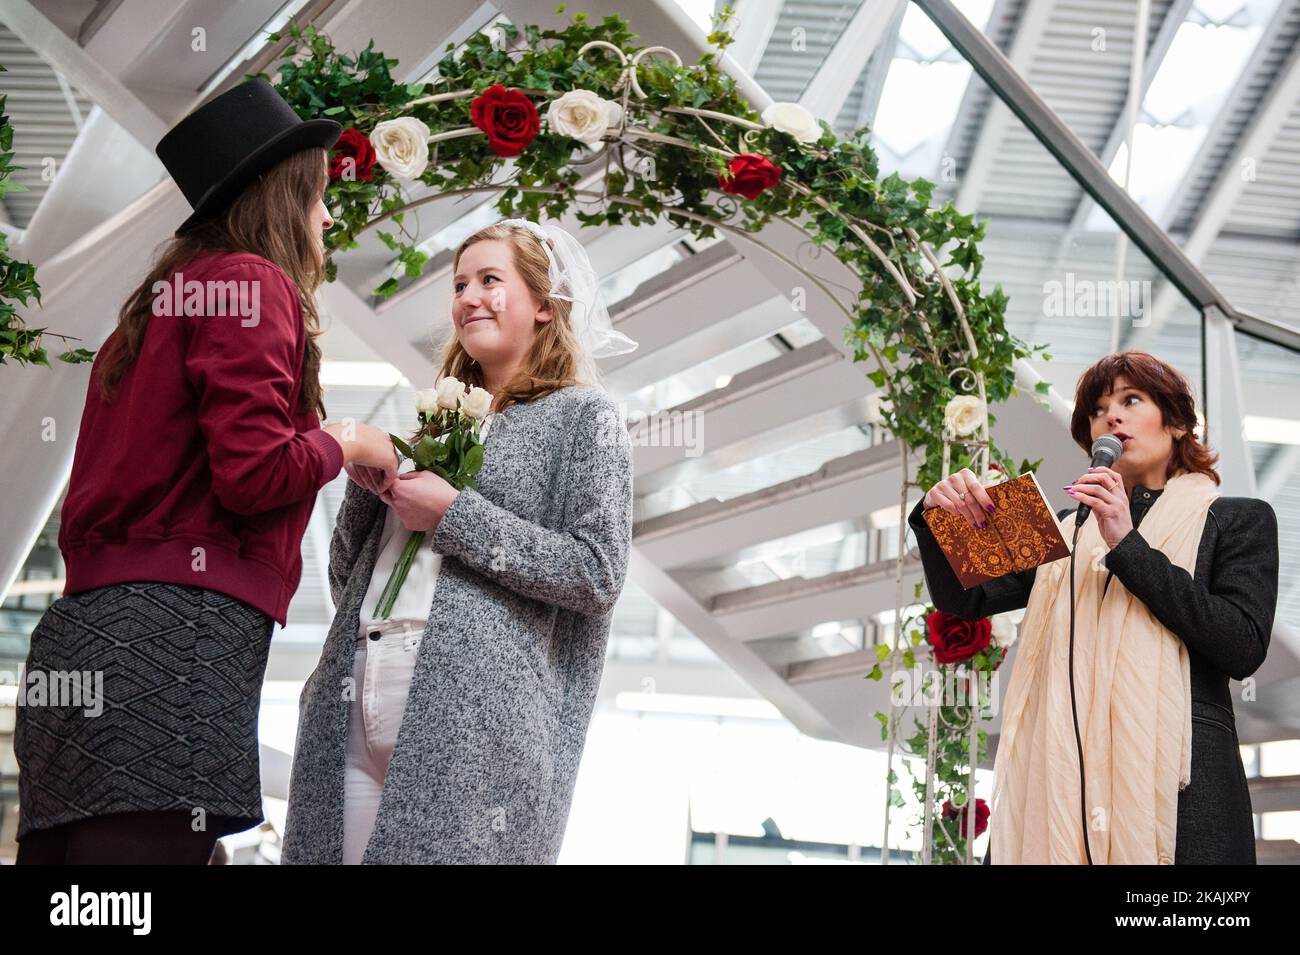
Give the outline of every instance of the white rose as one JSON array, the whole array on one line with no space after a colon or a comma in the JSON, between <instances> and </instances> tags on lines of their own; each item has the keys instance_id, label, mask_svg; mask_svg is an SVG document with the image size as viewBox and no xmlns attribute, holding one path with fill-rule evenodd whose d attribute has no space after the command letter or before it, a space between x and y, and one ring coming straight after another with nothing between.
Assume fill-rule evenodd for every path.
<instances>
[{"instance_id":1,"label":"white rose","mask_svg":"<svg viewBox=\"0 0 1300 955\"><path fill-rule=\"evenodd\" d=\"M867 397L867 420L874 425L885 426L884 413L892 409L892 403L884 396L883 392L876 392Z\"/></svg>"},{"instance_id":2,"label":"white rose","mask_svg":"<svg viewBox=\"0 0 1300 955\"><path fill-rule=\"evenodd\" d=\"M622 106L618 103L606 100L587 90L571 90L550 103L546 115L548 126L556 133L593 145L599 142L610 127L618 125L622 116Z\"/></svg>"},{"instance_id":3,"label":"white rose","mask_svg":"<svg viewBox=\"0 0 1300 955\"><path fill-rule=\"evenodd\" d=\"M377 160L385 170L397 177L411 180L418 179L425 169L429 158L428 140L430 132L427 126L417 118L407 116L384 121L376 125L369 138L376 153Z\"/></svg>"},{"instance_id":4,"label":"white rose","mask_svg":"<svg viewBox=\"0 0 1300 955\"><path fill-rule=\"evenodd\" d=\"M477 386L470 389L463 402L461 410L463 414L473 420L482 420L487 414L491 404L493 395L486 390Z\"/></svg>"},{"instance_id":5,"label":"white rose","mask_svg":"<svg viewBox=\"0 0 1300 955\"><path fill-rule=\"evenodd\" d=\"M449 376L438 381L435 387L437 407L452 410L456 409L458 402L465 394L465 385L455 377Z\"/></svg>"},{"instance_id":6,"label":"white rose","mask_svg":"<svg viewBox=\"0 0 1300 955\"><path fill-rule=\"evenodd\" d=\"M985 417L985 408L983 402L975 396L962 395L955 397L949 401L945 409L945 423L951 432L958 436L970 435L981 428Z\"/></svg>"},{"instance_id":7,"label":"white rose","mask_svg":"<svg viewBox=\"0 0 1300 955\"><path fill-rule=\"evenodd\" d=\"M770 105L762 111L761 118L765 125L788 134L800 142L811 143L820 139L822 130L817 120L809 110L797 103L787 102L777 102Z\"/></svg>"},{"instance_id":8,"label":"white rose","mask_svg":"<svg viewBox=\"0 0 1300 955\"><path fill-rule=\"evenodd\" d=\"M416 411L430 413L436 411L438 406L437 399L437 392L435 389L417 390L415 397Z\"/></svg>"},{"instance_id":9,"label":"white rose","mask_svg":"<svg viewBox=\"0 0 1300 955\"><path fill-rule=\"evenodd\" d=\"M996 614L991 618L992 632L991 641L994 646L1000 648L1010 648L1016 641L1018 634L1018 623L1023 618L1024 610Z\"/></svg>"}]
</instances>

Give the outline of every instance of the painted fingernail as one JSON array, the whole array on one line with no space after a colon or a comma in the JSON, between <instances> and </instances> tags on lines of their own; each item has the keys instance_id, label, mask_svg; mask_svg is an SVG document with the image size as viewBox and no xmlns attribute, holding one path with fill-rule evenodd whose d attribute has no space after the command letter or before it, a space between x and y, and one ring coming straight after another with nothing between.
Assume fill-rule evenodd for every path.
<instances>
[{"instance_id":1,"label":"painted fingernail","mask_svg":"<svg viewBox=\"0 0 1300 955\"><path fill-rule=\"evenodd\" d=\"M1072 496L1076 496L1075 491L1074 493L1073 489L1068 489L1066 492Z\"/></svg>"},{"instance_id":2,"label":"painted fingernail","mask_svg":"<svg viewBox=\"0 0 1300 955\"><path fill-rule=\"evenodd\" d=\"M1086 469L1090 472L1098 469L1094 466L1093 466Z\"/></svg>"},{"instance_id":3,"label":"painted fingernail","mask_svg":"<svg viewBox=\"0 0 1300 955\"><path fill-rule=\"evenodd\" d=\"M1066 485L1062 486L1063 491L1064 490L1069 490L1073 487L1072 483L1071 485Z\"/></svg>"},{"instance_id":4,"label":"painted fingernail","mask_svg":"<svg viewBox=\"0 0 1300 955\"><path fill-rule=\"evenodd\" d=\"M987 527L987 522L982 522L978 525L979 529L986 529Z\"/></svg>"},{"instance_id":5,"label":"painted fingernail","mask_svg":"<svg viewBox=\"0 0 1300 955\"><path fill-rule=\"evenodd\" d=\"M994 505L990 504L985 507L986 512L990 513L990 514L994 512Z\"/></svg>"}]
</instances>

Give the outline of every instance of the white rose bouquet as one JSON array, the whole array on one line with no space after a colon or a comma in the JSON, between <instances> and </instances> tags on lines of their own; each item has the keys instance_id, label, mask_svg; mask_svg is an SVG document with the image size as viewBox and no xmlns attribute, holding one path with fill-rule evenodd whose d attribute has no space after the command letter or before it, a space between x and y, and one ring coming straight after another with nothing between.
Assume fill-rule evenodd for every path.
<instances>
[{"instance_id":1,"label":"white rose bouquet","mask_svg":"<svg viewBox=\"0 0 1300 955\"><path fill-rule=\"evenodd\" d=\"M459 490L477 487L475 476L483 466L484 446L481 438L482 424L492 404L493 395L480 387L467 388L460 380L449 376L438 381L434 389L417 391L415 403L420 426L408 442L390 433L390 438L400 454L413 461L415 470L433 471ZM416 553L426 537L427 531L412 532L380 596L374 612L376 619L384 619L390 613Z\"/></svg>"}]
</instances>

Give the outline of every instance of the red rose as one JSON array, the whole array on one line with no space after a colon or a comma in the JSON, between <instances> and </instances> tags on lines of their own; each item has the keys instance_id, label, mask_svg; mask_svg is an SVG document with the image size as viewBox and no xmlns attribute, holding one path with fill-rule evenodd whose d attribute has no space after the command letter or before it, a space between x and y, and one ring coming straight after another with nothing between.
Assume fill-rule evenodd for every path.
<instances>
[{"instance_id":1,"label":"red rose","mask_svg":"<svg viewBox=\"0 0 1300 955\"><path fill-rule=\"evenodd\" d=\"M508 158L519 155L536 137L540 130L540 120L537 109L524 93L517 89L508 89L499 83L487 89L471 102L471 123L488 134L490 149L499 156Z\"/></svg>"},{"instance_id":2,"label":"red rose","mask_svg":"<svg viewBox=\"0 0 1300 955\"><path fill-rule=\"evenodd\" d=\"M976 814L975 837L978 838L987 828L990 812L986 801L982 799L976 799ZM958 817L958 812L950 801L945 801L942 810L942 818L946 820ZM961 838L966 838L967 832L967 811L969 807L964 807L961 811Z\"/></svg>"},{"instance_id":3,"label":"red rose","mask_svg":"<svg viewBox=\"0 0 1300 955\"><path fill-rule=\"evenodd\" d=\"M724 192L741 195L748 199L755 199L763 192L777 185L782 171L764 156L750 153L744 153L733 157L728 164L728 175L718 175L720 186Z\"/></svg>"},{"instance_id":4,"label":"red rose","mask_svg":"<svg viewBox=\"0 0 1300 955\"><path fill-rule=\"evenodd\" d=\"M943 665L964 662L989 646L991 641L991 621L987 618L971 621L940 611L934 611L927 616L927 639L933 649L935 661Z\"/></svg>"},{"instance_id":5,"label":"red rose","mask_svg":"<svg viewBox=\"0 0 1300 955\"><path fill-rule=\"evenodd\" d=\"M343 130L332 151L329 168L330 180L336 180L342 177L351 165L354 177L358 180L372 180L376 155L373 147L366 136L354 128L348 128Z\"/></svg>"}]
</instances>

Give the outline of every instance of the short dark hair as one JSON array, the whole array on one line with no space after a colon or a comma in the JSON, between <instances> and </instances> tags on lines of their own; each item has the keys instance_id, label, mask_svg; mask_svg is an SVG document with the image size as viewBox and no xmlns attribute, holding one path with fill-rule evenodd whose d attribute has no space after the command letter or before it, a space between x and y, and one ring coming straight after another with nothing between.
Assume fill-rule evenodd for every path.
<instances>
[{"instance_id":1,"label":"short dark hair","mask_svg":"<svg viewBox=\"0 0 1300 955\"><path fill-rule=\"evenodd\" d=\"M1221 483L1214 465L1220 457L1197 438L1194 394L1185 376L1171 365L1141 351L1127 351L1106 356L1092 365L1079 378L1071 421L1071 436L1086 453L1091 453L1092 438L1091 427L1092 411L1101 395L1112 390L1115 379L1122 376L1134 387L1146 393L1162 411L1162 425L1185 429L1183 437L1174 439L1165 479L1182 472L1202 473Z\"/></svg>"}]
</instances>

